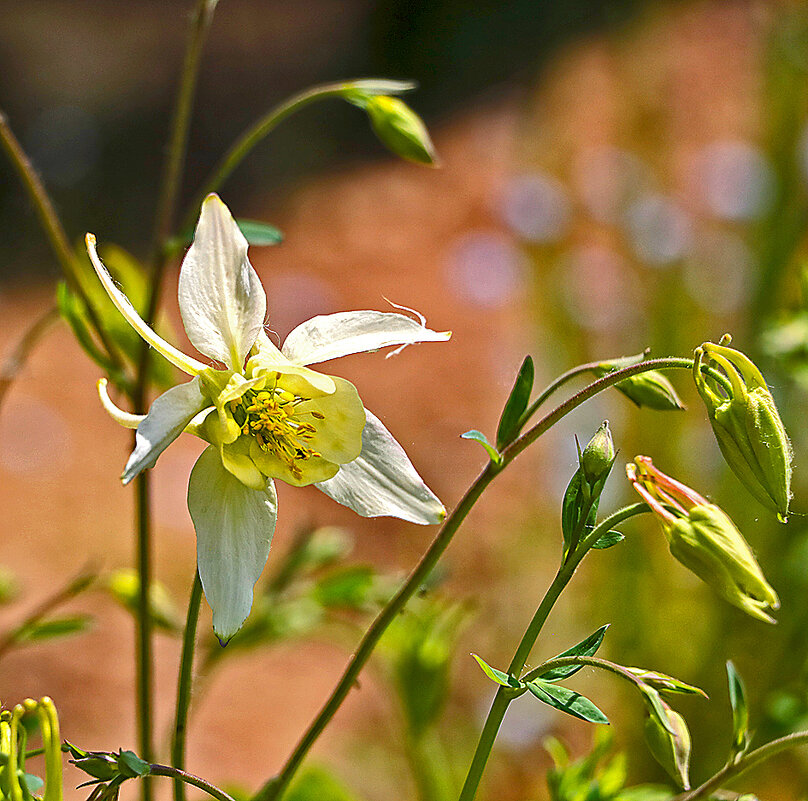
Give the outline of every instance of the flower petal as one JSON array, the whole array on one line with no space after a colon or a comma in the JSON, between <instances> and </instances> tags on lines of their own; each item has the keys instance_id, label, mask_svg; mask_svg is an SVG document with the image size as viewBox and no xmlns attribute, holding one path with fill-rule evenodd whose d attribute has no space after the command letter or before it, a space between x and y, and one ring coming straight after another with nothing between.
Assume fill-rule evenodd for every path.
<instances>
[{"instance_id":1,"label":"flower petal","mask_svg":"<svg viewBox=\"0 0 808 801\"><path fill-rule=\"evenodd\" d=\"M425 484L412 465L402 447L378 419L366 409L366 422L362 438L362 452L355 460L342 466L335 477L316 485L322 491L337 502L347 506L363 517L394 516L417 524L433 524L441 522L446 514L444 506Z\"/></svg>"},{"instance_id":2,"label":"flower petal","mask_svg":"<svg viewBox=\"0 0 808 801\"><path fill-rule=\"evenodd\" d=\"M184 326L191 342L201 353L226 364L233 370L241 371L246 357L262 328L266 313L266 297L258 277L247 258L248 244L228 209L218 196L210 194L203 203L193 243L183 260L179 280L178 298Z\"/></svg>"},{"instance_id":3,"label":"flower petal","mask_svg":"<svg viewBox=\"0 0 808 801\"><path fill-rule=\"evenodd\" d=\"M174 387L166 391L153 402L146 417L137 427L135 447L128 461L121 480L126 484L144 469L152 467L163 450L176 439L190 421L210 403L201 390L198 376L191 381Z\"/></svg>"},{"instance_id":4,"label":"flower petal","mask_svg":"<svg viewBox=\"0 0 808 801\"><path fill-rule=\"evenodd\" d=\"M451 337L451 332L437 332L427 328L424 324L402 314L373 311L352 311L314 317L295 328L289 335L283 345L282 352L290 361L304 365L317 363L350 354L376 350L383 347L395 345L405 345L427 341L445 341Z\"/></svg>"},{"instance_id":5,"label":"flower petal","mask_svg":"<svg viewBox=\"0 0 808 801\"><path fill-rule=\"evenodd\" d=\"M188 507L196 530L198 568L204 592L213 612L213 628L223 645L237 632L250 612L253 600L253 588L262 571L268 556L277 514L277 497L272 481L262 492L249 489L223 467L217 448L210 446L202 453L191 472L188 490Z\"/></svg>"},{"instance_id":6,"label":"flower petal","mask_svg":"<svg viewBox=\"0 0 808 801\"><path fill-rule=\"evenodd\" d=\"M183 353L160 337L140 316L128 298L118 289L109 273L98 256L96 249L96 237L92 234L88 233L85 238L87 250L92 264L103 286L113 303L127 321L141 337L166 359L181 370L191 375L195 375L206 368L205 364Z\"/></svg>"},{"instance_id":7,"label":"flower petal","mask_svg":"<svg viewBox=\"0 0 808 801\"><path fill-rule=\"evenodd\" d=\"M365 410L356 389L350 381L334 376L330 376L337 388L333 394L313 398L300 403L295 410L294 419L302 418L303 422L310 422L316 429L308 443L312 449L321 454L326 460L339 464L351 462L359 456L363 446L361 434L366 423Z\"/></svg>"}]
</instances>

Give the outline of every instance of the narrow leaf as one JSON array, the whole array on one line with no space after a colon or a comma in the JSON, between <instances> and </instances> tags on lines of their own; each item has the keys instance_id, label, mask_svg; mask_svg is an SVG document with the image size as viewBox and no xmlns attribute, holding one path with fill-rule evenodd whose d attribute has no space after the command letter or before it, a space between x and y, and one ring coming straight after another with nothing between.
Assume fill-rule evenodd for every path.
<instances>
[{"instance_id":1,"label":"narrow leaf","mask_svg":"<svg viewBox=\"0 0 808 801\"><path fill-rule=\"evenodd\" d=\"M588 722L608 724L608 718L590 700L571 689L546 682L541 679L535 679L527 684L527 689L539 700L558 710Z\"/></svg>"},{"instance_id":2,"label":"narrow leaf","mask_svg":"<svg viewBox=\"0 0 808 801\"><path fill-rule=\"evenodd\" d=\"M345 90L349 92L352 90L358 90L370 95L396 95L408 92L417 88L417 83L410 81L402 81L387 79L360 79L345 83Z\"/></svg>"},{"instance_id":3,"label":"narrow leaf","mask_svg":"<svg viewBox=\"0 0 808 801\"><path fill-rule=\"evenodd\" d=\"M693 695L698 695L706 699L708 698L708 694L698 687L686 683L674 677L657 671L654 671L633 667L624 668L634 675L641 681L649 685L659 692L676 694Z\"/></svg>"},{"instance_id":4,"label":"narrow leaf","mask_svg":"<svg viewBox=\"0 0 808 801\"><path fill-rule=\"evenodd\" d=\"M498 463L501 461L501 457L499 453L489 442L484 434L477 430L470 430L460 435L462 438L479 442L486 451L493 462Z\"/></svg>"},{"instance_id":5,"label":"narrow leaf","mask_svg":"<svg viewBox=\"0 0 808 801\"><path fill-rule=\"evenodd\" d=\"M245 219L237 219L237 224L242 233L250 245L257 246L267 246L276 245L283 241L283 233L275 227L269 224L260 221Z\"/></svg>"},{"instance_id":6,"label":"narrow leaf","mask_svg":"<svg viewBox=\"0 0 808 801\"><path fill-rule=\"evenodd\" d=\"M123 773L127 771L132 774L131 778L148 775L151 771L151 767L149 763L142 759L130 750L121 750L118 755L117 759L118 763L121 768Z\"/></svg>"},{"instance_id":7,"label":"narrow leaf","mask_svg":"<svg viewBox=\"0 0 808 801\"><path fill-rule=\"evenodd\" d=\"M746 748L749 742L749 733L748 728L749 720L745 689L743 682L732 661L727 661L726 666L729 688L729 695L733 716L733 732L732 749L734 754L742 753Z\"/></svg>"},{"instance_id":8,"label":"narrow leaf","mask_svg":"<svg viewBox=\"0 0 808 801\"><path fill-rule=\"evenodd\" d=\"M68 616L55 617L38 622L25 627L19 632L17 639L21 641L31 642L51 639L79 633L87 629L91 623L92 616L84 614Z\"/></svg>"},{"instance_id":9,"label":"narrow leaf","mask_svg":"<svg viewBox=\"0 0 808 801\"><path fill-rule=\"evenodd\" d=\"M625 536L620 532L616 530L610 530L603 534L592 546L594 549L607 549L612 547L625 539Z\"/></svg>"},{"instance_id":10,"label":"narrow leaf","mask_svg":"<svg viewBox=\"0 0 808 801\"><path fill-rule=\"evenodd\" d=\"M573 656L592 656L596 653L602 642L610 624L606 624L589 636L580 642L554 657L554 659ZM545 682L551 682L566 678L576 673L582 669L583 665L572 665L555 668L547 673L542 674L541 679Z\"/></svg>"},{"instance_id":11,"label":"narrow leaf","mask_svg":"<svg viewBox=\"0 0 808 801\"><path fill-rule=\"evenodd\" d=\"M489 665L477 655L473 653L471 654L488 678L500 685L513 689L517 689L521 687L521 683L515 678Z\"/></svg>"},{"instance_id":12,"label":"narrow leaf","mask_svg":"<svg viewBox=\"0 0 808 801\"><path fill-rule=\"evenodd\" d=\"M534 364L532 358L529 354L524 360L517 376L513 387L503 410L498 427L496 440L497 448L501 449L509 444L518 436L520 428L520 420L527 407L533 387L534 379Z\"/></svg>"}]
</instances>

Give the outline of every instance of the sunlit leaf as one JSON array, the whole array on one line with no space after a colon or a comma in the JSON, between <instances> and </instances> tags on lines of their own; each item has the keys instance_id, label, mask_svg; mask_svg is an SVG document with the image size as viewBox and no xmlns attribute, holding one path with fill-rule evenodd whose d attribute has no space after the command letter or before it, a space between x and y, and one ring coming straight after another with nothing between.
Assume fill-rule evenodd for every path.
<instances>
[{"instance_id":1,"label":"sunlit leaf","mask_svg":"<svg viewBox=\"0 0 808 801\"><path fill-rule=\"evenodd\" d=\"M527 688L537 699L550 706L574 717L593 723L608 724L608 719L604 714L594 703L584 696L568 688L547 682L540 679L535 679L527 684Z\"/></svg>"},{"instance_id":2,"label":"sunlit leaf","mask_svg":"<svg viewBox=\"0 0 808 801\"><path fill-rule=\"evenodd\" d=\"M488 678L500 685L514 689L519 689L522 685L517 679L489 665L480 657L473 653L471 654Z\"/></svg>"},{"instance_id":3,"label":"sunlit leaf","mask_svg":"<svg viewBox=\"0 0 808 801\"><path fill-rule=\"evenodd\" d=\"M520 420L528 405L534 384L534 364L532 358L529 354L524 359L502 413L497 430L496 445L500 450L512 442L518 435L521 427Z\"/></svg>"},{"instance_id":4,"label":"sunlit leaf","mask_svg":"<svg viewBox=\"0 0 808 801\"><path fill-rule=\"evenodd\" d=\"M593 656L599 648L610 624L606 624L589 636L580 642L554 657L554 659L565 657L584 656ZM541 679L546 682L551 682L566 678L576 673L582 669L583 665L572 665L555 668L547 673L542 674Z\"/></svg>"},{"instance_id":5,"label":"sunlit leaf","mask_svg":"<svg viewBox=\"0 0 808 801\"><path fill-rule=\"evenodd\" d=\"M462 438L475 441L481 444L493 462L498 463L501 461L501 457L499 453L489 442L486 436L481 432L477 430L470 430L460 435Z\"/></svg>"}]
</instances>

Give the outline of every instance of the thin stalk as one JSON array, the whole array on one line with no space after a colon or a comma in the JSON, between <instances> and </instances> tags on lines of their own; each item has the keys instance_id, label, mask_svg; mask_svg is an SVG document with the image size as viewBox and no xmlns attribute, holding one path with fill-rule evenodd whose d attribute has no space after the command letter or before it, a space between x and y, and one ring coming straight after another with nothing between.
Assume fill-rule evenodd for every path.
<instances>
[{"instance_id":1,"label":"thin stalk","mask_svg":"<svg viewBox=\"0 0 808 801\"><path fill-rule=\"evenodd\" d=\"M648 361L613 372L597 380L549 413L518 439L504 450L498 463L489 463L477 477L456 508L448 517L406 582L381 611L365 634L329 698L302 737L279 773L264 784L254 796L253 801L274 801L281 797L299 766L319 736L336 713L387 627L416 591L445 551L457 530L488 484L530 444L561 419L594 395L633 375L655 369L681 369L692 370L693 362L691 358L670 357Z\"/></svg>"},{"instance_id":2,"label":"thin stalk","mask_svg":"<svg viewBox=\"0 0 808 801\"><path fill-rule=\"evenodd\" d=\"M562 564L539 605L518 646L508 669L508 674L515 677L520 674L539 635L557 600L572 578L577 567L585 555L603 534L616 525L633 516L648 511L646 503L636 503L620 510L607 517L586 536L575 551L571 552L566 562ZM465 781L458 801L470 801L474 798L504 716L511 702L519 693L511 688L499 686L490 710L485 722Z\"/></svg>"},{"instance_id":3,"label":"thin stalk","mask_svg":"<svg viewBox=\"0 0 808 801\"><path fill-rule=\"evenodd\" d=\"M161 253L165 242L171 234L187 148L190 123L203 48L218 0L198 0L192 15L178 92L175 103L168 154L165 162L156 214L153 241L153 264L164 264ZM146 320L152 319L154 310L150 308Z\"/></svg>"},{"instance_id":4,"label":"thin stalk","mask_svg":"<svg viewBox=\"0 0 808 801\"><path fill-rule=\"evenodd\" d=\"M125 369L119 353L110 340L101 324L97 314L84 289L80 279L77 261L70 246L68 238L51 200L36 170L11 129L4 113L0 109L0 143L8 156L26 190L36 212L52 251L71 290L81 299L98 338L114 366L123 373Z\"/></svg>"},{"instance_id":5,"label":"thin stalk","mask_svg":"<svg viewBox=\"0 0 808 801\"><path fill-rule=\"evenodd\" d=\"M712 777L696 788L676 796L670 801L694 801L705 798L731 780L766 760L784 751L797 746L808 744L808 731L804 731L790 734L772 741L748 753L734 762L728 763Z\"/></svg>"},{"instance_id":6,"label":"thin stalk","mask_svg":"<svg viewBox=\"0 0 808 801\"><path fill-rule=\"evenodd\" d=\"M180 663L174 731L172 741L172 766L184 771L188 715L190 704L196 634L202 595L201 581L197 569L194 579L189 602ZM183 780L177 776L174 782L174 801L185 801L185 786Z\"/></svg>"},{"instance_id":7,"label":"thin stalk","mask_svg":"<svg viewBox=\"0 0 808 801\"><path fill-rule=\"evenodd\" d=\"M73 579L46 599L38 606L17 626L0 639L0 659L4 656L24 637L25 633L35 626L49 614L64 603L75 597L89 588L96 578L96 573L84 569Z\"/></svg>"},{"instance_id":8,"label":"thin stalk","mask_svg":"<svg viewBox=\"0 0 808 801\"><path fill-rule=\"evenodd\" d=\"M315 86L301 92L282 102L260 118L237 139L225 154L206 181L188 210L179 231L190 229L205 197L212 192L217 191L253 148L279 124L293 113L318 100L333 97L340 97L346 89L346 81Z\"/></svg>"},{"instance_id":9,"label":"thin stalk","mask_svg":"<svg viewBox=\"0 0 808 801\"><path fill-rule=\"evenodd\" d=\"M171 231L187 145L190 120L203 46L217 0L198 0L190 24L188 39L172 124L169 148L155 216L152 272L145 318L147 322L153 322L158 309L165 264L163 246ZM139 579L139 592L137 608L137 709L140 756L151 763L153 751L153 726L152 711L153 689L153 660L152 653L153 623L149 607L149 590L152 582L151 507L150 476L144 471L136 479L136 510L137 564ZM144 413L148 394L150 353L148 343L142 342L132 400L135 413ZM142 783L142 801L151 801L151 783L147 780Z\"/></svg>"},{"instance_id":10,"label":"thin stalk","mask_svg":"<svg viewBox=\"0 0 808 801\"><path fill-rule=\"evenodd\" d=\"M150 764L150 771L149 775L168 777L180 782L191 785L202 790L210 796L218 801L235 801L235 799L227 793L209 782L201 778L174 767L158 764Z\"/></svg>"},{"instance_id":11,"label":"thin stalk","mask_svg":"<svg viewBox=\"0 0 808 801\"><path fill-rule=\"evenodd\" d=\"M42 338L60 318L58 308L51 307L31 324L13 350L0 367L0 408L8 391L33 350Z\"/></svg>"}]
</instances>

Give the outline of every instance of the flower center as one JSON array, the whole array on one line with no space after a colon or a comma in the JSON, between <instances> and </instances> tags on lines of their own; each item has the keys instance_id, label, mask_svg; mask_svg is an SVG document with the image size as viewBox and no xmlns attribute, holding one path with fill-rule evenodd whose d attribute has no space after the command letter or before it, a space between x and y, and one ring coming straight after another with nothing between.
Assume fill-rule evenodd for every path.
<instances>
[{"instance_id":1,"label":"flower center","mask_svg":"<svg viewBox=\"0 0 808 801\"><path fill-rule=\"evenodd\" d=\"M230 409L243 434L253 438L263 450L273 454L282 461L297 478L302 477L302 467L297 463L312 458L321 458L321 454L310 446L318 430L309 419L322 420L325 416L315 411L299 411L298 406L308 399L277 387L269 389L247 390L239 399L229 402Z\"/></svg>"}]
</instances>

